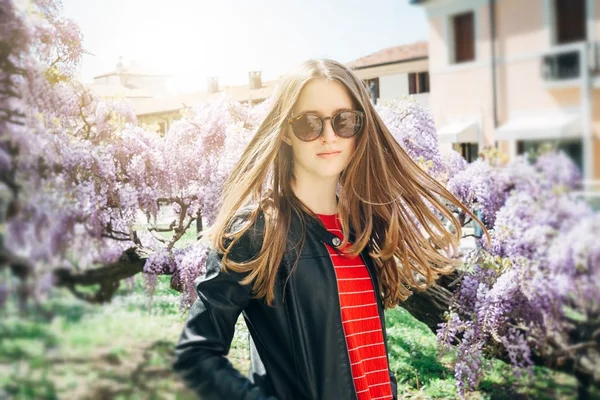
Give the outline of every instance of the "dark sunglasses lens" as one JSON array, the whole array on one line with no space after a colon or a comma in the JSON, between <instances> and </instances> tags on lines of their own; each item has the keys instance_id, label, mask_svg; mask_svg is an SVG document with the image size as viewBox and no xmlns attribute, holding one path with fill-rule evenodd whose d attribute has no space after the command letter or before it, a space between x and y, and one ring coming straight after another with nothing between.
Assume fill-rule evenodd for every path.
<instances>
[{"instance_id":1,"label":"dark sunglasses lens","mask_svg":"<svg viewBox=\"0 0 600 400\"><path fill-rule=\"evenodd\" d=\"M334 117L333 121L333 126L335 130L339 136L347 138L352 137L359 133L362 127L362 116L360 113L353 111L344 111L339 113Z\"/></svg>"},{"instance_id":2,"label":"dark sunglasses lens","mask_svg":"<svg viewBox=\"0 0 600 400\"><path fill-rule=\"evenodd\" d=\"M293 121L292 126L295 135L301 140L308 141L313 140L319 136L321 132L322 128L322 121L318 115L310 114L304 114Z\"/></svg>"}]
</instances>

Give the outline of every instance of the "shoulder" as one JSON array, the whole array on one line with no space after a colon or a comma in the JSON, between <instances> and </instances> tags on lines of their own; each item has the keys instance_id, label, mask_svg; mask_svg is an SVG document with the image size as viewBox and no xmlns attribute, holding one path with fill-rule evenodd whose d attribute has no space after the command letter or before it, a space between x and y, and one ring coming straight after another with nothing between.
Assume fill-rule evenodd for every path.
<instances>
[{"instance_id":1,"label":"shoulder","mask_svg":"<svg viewBox=\"0 0 600 400\"><path fill-rule=\"evenodd\" d=\"M232 255L238 255L234 258L242 257L247 259L251 259L259 253L262 248L265 229L265 219L264 214L259 207L250 205L238 210L228 225L227 232L228 237L226 241L228 246L234 238L238 238L231 250Z\"/></svg>"}]
</instances>

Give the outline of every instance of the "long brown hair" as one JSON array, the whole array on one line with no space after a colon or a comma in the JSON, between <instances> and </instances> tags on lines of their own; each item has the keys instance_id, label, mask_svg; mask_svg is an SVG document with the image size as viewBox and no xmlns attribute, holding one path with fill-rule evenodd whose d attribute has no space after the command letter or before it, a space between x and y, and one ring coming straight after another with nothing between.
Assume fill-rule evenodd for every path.
<instances>
[{"instance_id":1,"label":"long brown hair","mask_svg":"<svg viewBox=\"0 0 600 400\"><path fill-rule=\"evenodd\" d=\"M283 79L267 115L225 183L220 212L208 235L214 248L224 254L221 268L247 274L242 284L253 284L253 293L258 298L266 298L268 305L273 303L276 275L285 251L288 233L293 213L304 213L316 217L293 193L293 158L291 147L282 140L292 110L304 86L313 79L335 80L344 85L357 108L365 113L365 121L362 132L357 136L356 148L347 168L341 173L338 209L344 239L342 246L347 246L351 227L355 235L354 243L345 250L349 256L357 256L367 245L375 263L385 306L393 307L410 295L412 289L426 289L441 275L451 272L461 262L454 257L461 237L461 225L444 200L462 209L478 222L476 217L439 183L420 168L407 154L390 133L370 102L365 85L352 71L342 64L331 60L309 60ZM228 258L232 246L256 221L260 211L265 219L262 247L253 259L239 263ZM244 228L236 232L227 232L239 209L249 204L257 204ZM441 216L454 226L453 233L446 228Z\"/></svg>"}]
</instances>

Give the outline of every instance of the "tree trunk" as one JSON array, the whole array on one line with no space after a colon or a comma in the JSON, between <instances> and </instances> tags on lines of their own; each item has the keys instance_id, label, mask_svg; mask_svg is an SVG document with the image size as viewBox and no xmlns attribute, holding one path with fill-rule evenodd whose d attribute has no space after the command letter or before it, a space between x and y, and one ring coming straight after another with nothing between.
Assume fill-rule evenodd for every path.
<instances>
[{"instance_id":1,"label":"tree trunk","mask_svg":"<svg viewBox=\"0 0 600 400\"><path fill-rule=\"evenodd\" d=\"M424 323L435 333L440 323L445 321L443 313L447 312L452 301L453 293L450 288L456 289L457 285L452 285L459 277L459 273L455 272L449 275L441 277L436 284L424 291L416 291L406 300L399 305L420 321Z\"/></svg>"}]
</instances>

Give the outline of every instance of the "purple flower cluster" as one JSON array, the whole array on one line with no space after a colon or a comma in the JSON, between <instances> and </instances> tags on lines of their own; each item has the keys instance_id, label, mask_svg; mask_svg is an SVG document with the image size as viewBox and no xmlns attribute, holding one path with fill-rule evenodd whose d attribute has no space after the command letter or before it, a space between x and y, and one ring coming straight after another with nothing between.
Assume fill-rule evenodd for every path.
<instances>
[{"instance_id":1,"label":"purple flower cluster","mask_svg":"<svg viewBox=\"0 0 600 400\"><path fill-rule=\"evenodd\" d=\"M570 168L572 163L559 154L551 153L539 158L535 164L530 164L522 157L502 169L471 164L447 185L460 198L469 201L468 195L498 193L498 187L490 182L497 178L502 182L504 201L496 201L495 222L491 231L492 242L490 248L480 250L465 266L467 273L463 278L451 309L453 313L445 324L440 325L437 337L459 342L456 372L460 394L472 389L483 372L475 359L481 356L481 348L505 353L518 374L525 370L531 374L532 352L543 354L564 350L572 344L574 326L569 319L573 313L587 319L597 318L600 298L600 244L600 214L596 213L585 203L574 198L568 191L579 175ZM472 181L466 178L466 173L471 171L480 173L472 173ZM462 338L457 338L457 332L462 332Z\"/></svg>"},{"instance_id":2,"label":"purple flower cluster","mask_svg":"<svg viewBox=\"0 0 600 400\"><path fill-rule=\"evenodd\" d=\"M526 192L517 192L508 199L505 205L497 214L496 225L492 234L492 242L491 253L501 257L515 258L521 256L532 260L545 258L550 245L557 235L568 230L594 214L591 208L585 203L573 199L565 195L558 196L548 191L536 196Z\"/></svg>"},{"instance_id":3,"label":"purple flower cluster","mask_svg":"<svg viewBox=\"0 0 600 400\"><path fill-rule=\"evenodd\" d=\"M563 152L546 152L538 157L535 163L535 169L540 172L547 182L554 186L563 186L572 189L576 189L581 185L583 177L581 172L572 160Z\"/></svg>"},{"instance_id":4,"label":"purple flower cluster","mask_svg":"<svg viewBox=\"0 0 600 400\"><path fill-rule=\"evenodd\" d=\"M501 168L491 166L485 161L481 160L477 160L472 163L449 179L447 185L447 189L452 193L464 204L471 210L477 210L481 211L485 223L488 228L493 227L496 219L496 213L504 204L512 187L511 183L507 176Z\"/></svg>"},{"instance_id":5,"label":"purple flower cluster","mask_svg":"<svg viewBox=\"0 0 600 400\"><path fill-rule=\"evenodd\" d=\"M175 246L198 217L207 228L216 218L223 185L267 111L270 101L257 106L244 105L224 96L190 109L163 137L136 125L131 106L120 102L100 100L71 78L82 53L81 36L75 25L61 18L53 0L32 1L33 12L26 13L9 0L0 0L0 47L12 49L8 54L0 54L0 91L9 94L0 98L0 131L6 134L0 142L0 180L20 190L13 203L14 211L6 227L6 248L31 262L39 291L51 288L53 266L88 268L117 261L125 249L133 246L150 254L143 269L151 291L158 274L173 274L172 282L182 290L181 307L187 307L196 299L194 280L204 272L208 246L201 241L183 246ZM432 116L412 101L376 107L378 114L408 155L447 188L472 211L480 211L492 237L491 246L466 260L461 285L450 308L447 321L440 325L437 337L442 348L458 343L455 372L461 395L477 386L484 371L485 355L502 350L516 369L530 368L532 354L562 350L556 344L573 345L573 319L598 319L600 294L600 216L568 193L581 183L581 173L563 153L548 153L538 156L533 164L521 156L506 166L492 165L482 159L469 164L455 151L442 156ZM156 229L161 211L166 209L176 216L166 224L176 227L163 236ZM0 286L0 303L10 288Z\"/></svg>"},{"instance_id":6,"label":"purple flower cluster","mask_svg":"<svg viewBox=\"0 0 600 400\"><path fill-rule=\"evenodd\" d=\"M447 153L443 155L443 161L446 168L447 174L445 182L452 177L465 170L469 164L458 152L452 150Z\"/></svg>"},{"instance_id":7,"label":"purple flower cluster","mask_svg":"<svg viewBox=\"0 0 600 400\"><path fill-rule=\"evenodd\" d=\"M377 106L376 110L390 132L411 158L432 176L437 177L447 174L447 170L442 156L439 150L437 133L433 119L431 114L414 101L405 100L397 103L395 102L385 105Z\"/></svg>"}]
</instances>

